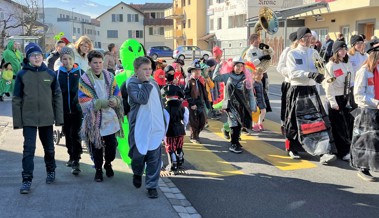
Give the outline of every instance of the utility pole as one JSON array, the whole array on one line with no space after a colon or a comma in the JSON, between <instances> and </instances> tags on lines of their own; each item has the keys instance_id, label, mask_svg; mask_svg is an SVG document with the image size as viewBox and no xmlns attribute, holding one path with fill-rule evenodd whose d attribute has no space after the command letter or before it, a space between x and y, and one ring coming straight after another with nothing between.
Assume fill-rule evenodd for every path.
<instances>
[{"instance_id":1,"label":"utility pole","mask_svg":"<svg viewBox=\"0 0 379 218\"><path fill-rule=\"evenodd\" d=\"M73 10L76 8L72 8L71 21L72 19L72 39L71 39L74 44L74 40L76 37L74 35L74 23Z\"/></svg>"}]
</instances>

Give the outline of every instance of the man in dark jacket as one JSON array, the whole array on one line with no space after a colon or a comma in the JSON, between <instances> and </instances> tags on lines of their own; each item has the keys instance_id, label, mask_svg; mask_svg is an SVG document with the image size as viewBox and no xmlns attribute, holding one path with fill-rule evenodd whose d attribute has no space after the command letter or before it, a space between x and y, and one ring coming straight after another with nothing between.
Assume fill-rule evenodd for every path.
<instances>
[{"instance_id":1,"label":"man in dark jacket","mask_svg":"<svg viewBox=\"0 0 379 218\"><path fill-rule=\"evenodd\" d=\"M322 55L324 60L325 60L325 63L328 63L330 58L333 54L332 49L334 42L332 39L330 39L329 35L326 35L325 37L325 41L326 40L324 45L321 50L322 50L321 55Z\"/></svg>"},{"instance_id":2,"label":"man in dark jacket","mask_svg":"<svg viewBox=\"0 0 379 218\"><path fill-rule=\"evenodd\" d=\"M56 42L55 46L55 50L52 52L51 52L49 56L46 60L47 65L49 69L54 70L54 65L57 59L60 58L60 52L62 48L66 46L66 43L62 40L60 40Z\"/></svg>"},{"instance_id":3,"label":"man in dark jacket","mask_svg":"<svg viewBox=\"0 0 379 218\"><path fill-rule=\"evenodd\" d=\"M23 168L22 175L23 179L20 194L28 194L32 183L34 166L34 157L36 145L37 128L44 150L44 157L47 173L46 184L54 183L55 177L55 167L56 169L53 135L53 125L59 126L63 124L63 114L62 93L54 71L49 70L43 62L42 50L36 43L30 43L25 47L26 55L22 69L17 75L12 103L13 121L14 130L22 128L24 139L22 164Z\"/></svg>"}]
</instances>

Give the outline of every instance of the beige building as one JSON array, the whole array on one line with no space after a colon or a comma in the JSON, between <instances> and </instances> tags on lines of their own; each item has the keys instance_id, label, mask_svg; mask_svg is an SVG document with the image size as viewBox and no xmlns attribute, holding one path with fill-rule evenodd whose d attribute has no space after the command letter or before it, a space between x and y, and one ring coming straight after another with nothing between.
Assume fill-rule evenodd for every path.
<instances>
[{"instance_id":1,"label":"beige building","mask_svg":"<svg viewBox=\"0 0 379 218\"><path fill-rule=\"evenodd\" d=\"M206 27L207 23L206 8L206 0L174 0L172 9L166 11L165 14L166 19L173 19L173 24L174 28L173 32L174 44L174 50L177 46L184 45L194 45L204 49L208 49L208 43L204 40L202 38L207 35Z\"/></svg>"},{"instance_id":2,"label":"beige building","mask_svg":"<svg viewBox=\"0 0 379 218\"><path fill-rule=\"evenodd\" d=\"M124 41L130 38L134 38L143 44L145 43L144 18L143 12L121 1L120 3L111 8L96 18L100 23L100 27L101 47L106 50L109 43L115 43L117 47L120 47Z\"/></svg>"}]
</instances>

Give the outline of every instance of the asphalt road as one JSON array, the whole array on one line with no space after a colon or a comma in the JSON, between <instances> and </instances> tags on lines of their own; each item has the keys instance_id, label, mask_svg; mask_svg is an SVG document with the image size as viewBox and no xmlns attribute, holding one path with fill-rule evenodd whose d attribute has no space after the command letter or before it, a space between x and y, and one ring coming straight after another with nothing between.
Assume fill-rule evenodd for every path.
<instances>
[{"instance_id":1,"label":"asphalt road","mask_svg":"<svg viewBox=\"0 0 379 218\"><path fill-rule=\"evenodd\" d=\"M378 217L379 211L379 183L368 183L357 177L356 171L350 167L348 162L338 160L327 166L321 165L318 158L302 153L303 162L289 163L284 151L284 139L278 132L280 120L280 85L283 79L273 68L269 70L270 85L270 99L274 111L267 114L267 119L275 122L270 129L262 133L244 137L241 142L245 151L241 154L235 154L228 151L228 141L222 138L218 128L221 127L221 122L212 121L208 130L204 131L200 134L202 145L195 145L185 142L184 149L186 161L184 166L188 170L183 174L170 177L171 179L203 217L309 217ZM294 166L289 170L285 168ZM379 176L377 172L374 176Z\"/></svg>"}]
</instances>

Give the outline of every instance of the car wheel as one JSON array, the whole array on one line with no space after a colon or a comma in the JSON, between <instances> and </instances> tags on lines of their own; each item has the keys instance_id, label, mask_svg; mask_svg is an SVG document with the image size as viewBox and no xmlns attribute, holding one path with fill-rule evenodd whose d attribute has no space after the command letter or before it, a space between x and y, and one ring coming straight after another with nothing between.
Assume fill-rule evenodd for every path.
<instances>
[{"instance_id":1,"label":"car wheel","mask_svg":"<svg viewBox=\"0 0 379 218\"><path fill-rule=\"evenodd\" d=\"M184 60L185 58L185 56L183 55L179 55L178 59Z\"/></svg>"},{"instance_id":2,"label":"car wheel","mask_svg":"<svg viewBox=\"0 0 379 218\"><path fill-rule=\"evenodd\" d=\"M207 54L203 55L203 59L206 60L210 59L209 58L209 56L210 55Z\"/></svg>"},{"instance_id":3,"label":"car wheel","mask_svg":"<svg viewBox=\"0 0 379 218\"><path fill-rule=\"evenodd\" d=\"M156 54L154 54L151 56L153 60L156 60L158 57L158 55Z\"/></svg>"}]
</instances>

